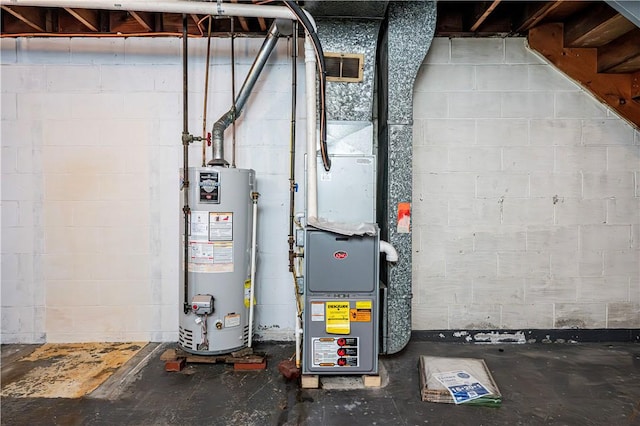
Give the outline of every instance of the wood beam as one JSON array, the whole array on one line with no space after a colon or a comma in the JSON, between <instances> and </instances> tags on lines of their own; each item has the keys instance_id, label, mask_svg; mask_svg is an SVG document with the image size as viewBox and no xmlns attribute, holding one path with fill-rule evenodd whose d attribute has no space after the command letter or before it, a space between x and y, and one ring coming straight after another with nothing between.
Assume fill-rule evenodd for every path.
<instances>
[{"instance_id":1,"label":"wood beam","mask_svg":"<svg viewBox=\"0 0 640 426\"><path fill-rule=\"evenodd\" d=\"M500 0L494 0L480 16L476 19L475 23L471 26L470 30L471 32L475 32L490 15L500 3L502 1Z\"/></svg>"},{"instance_id":2,"label":"wood beam","mask_svg":"<svg viewBox=\"0 0 640 426\"><path fill-rule=\"evenodd\" d=\"M43 9L35 7L21 7L15 6L11 7L3 5L2 4L1 9L10 14L30 27L40 32L45 32L47 27L46 23L46 19L43 13Z\"/></svg>"},{"instance_id":3,"label":"wood beam","mask_svg":"<svg viewBox=\"0 0 640 426\"><path fill-rule=\"evenodd\" d=\"M597 73L597 48L565 48L563 37L563 24L557 23L552 23L539 26L530 30L528 38L530 47L540 53L559 69L571 78L580 84L602 102L610 107L640 130L640 103L632 101L632 74L609 74Z\"/></svg>"},{"instance_id":4,"label":"wood beam","mask_svg":"<svg viewBox=\"0 0 640 426\"><path fill-rule=\"evenodd\" d=\"M600 3L575 18L565 22L564 33L564 42L566 47L597 47L605 45L635 28L635 25L606 4Z\"/></svg>"},{"instance_id":5,"label":"wood beam","mask_svg":"<svg viewBox=\"0 0 640 426\"><path fill-rule=\"evenodd\" d=\"M140 12L130 11L128 12L147 32L153 32L154 30L155 19L152 12Z\"/></svg>"},{"instance_id":6,"label":"wood beam","mask_svg":"<svg viewBox=\"0 0 640 426\"><path fill-rule=\"evenodd\" d=\"M629 32L623 36L604 46L598 48L598 72L607 72L612 73L631 72L640 70L640 27L634 30Z\"/></svg>"},{"instance_id":7,"label":"wood beam","mask_svg":"<svg viewBox=\"0 0 640 426\"><path fill-rule=\"evenodd\" d=\"M516 32L520 32L528 30L532 28L538 24L548 15L555 10L562 6L565 0L559 0L555 1L550 1L537 8L536 10L527 17L525 19L516 30Z\"/></svg>"},{"instance_id":8,"label":"wood beam","mask_svg":"<svg viewBox=\"0 0 640 426\"><path fill-rule=\"evenodd\" d=\"M631 75L631 96L633 100L639 103L640 103L640 71L638 71Z\"/></svg>"},{"instance_id":9,"label":"wood beam","mask_svg":"<svg viewBox=\"0 0 640 426\"><path fill-rule=\"evenodd\" d=\"M98 32L100 27L99 22L99 18L97 10L84 9L80 9L64 8L67 12L91 31Z\"/></svg>"}]
</instances>

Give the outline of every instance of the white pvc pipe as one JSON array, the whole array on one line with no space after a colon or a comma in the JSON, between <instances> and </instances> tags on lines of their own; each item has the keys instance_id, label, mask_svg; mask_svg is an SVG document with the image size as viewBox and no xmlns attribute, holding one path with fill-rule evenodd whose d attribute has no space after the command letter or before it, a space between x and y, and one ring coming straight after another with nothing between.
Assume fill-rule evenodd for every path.
<instances>
[{"instance_id":1,"label":"white pvc pipe","mask_svg":"<svg viewBox=\"0 0 640 426\"><path fill-rule=\"evenodd\" d=\"M307 120L306 126L307 154L307 223L312 218L317 218L317 169L316 146L316 135L317 131L316 116L316 76L315 72L316 66L316 60L312 44L308 36L304 42L305 52L305 61L306 71L305 80Z\"/></svg>"},{"instance_id":2,"label":"white pvc pipe","mask_svg":"<svg viewBox=\"0 0 640 426\"><path fill-rule=\"evenodd\" d=\"M381 240L380 239L379 246L379 250L380 252L385 254L385 257L388 262L397 262L398 260L398 254L395 248L389 243L385 241Z\"/></svg>"},{"instance_id":3,"label":"white pvc pipe","mask_svg":"<svg viewBox=\"0 0 640 426\"><path fill-rule=\"evenodd\" d=\"M296 357L296 367L300 369L301 361L301 339L303 331L300 317L301 313L297 312L296 311L295 331Z\"/></svg>"},{"instance_id":4,"label":"white pvc pipe","mask_svg":"<svg viewBox=\"0 0 640 426\"><path fill-rule=\"evenodd\" d=\"M277 18L296 20L295 14L285 6L273 6L249 4L183 0L164 0L160 1L146 0L123 0L119 1L99 0L0 0L0 5L13 6L32 6L43 7L76 8L149 12L200 14L220 16L231 16ZM309 13L305 11L315 31L315 22Z\"/></svg>"},{"instance_id":5,"label":"white pvc pipe","mask_svg":"<svg viewBox=\"0 0 640 426\"><path fill-rule=\"evenodd\" d=\"M253 304L255 286L256 264L256 256L257 234L256 230L257 228L257 197L252 194L253 200L252 236L251 245L250 285L249 302L249 326L248 347L252 346L253 327L254 315L254 302Z\"/></svg>"}]
</instances>

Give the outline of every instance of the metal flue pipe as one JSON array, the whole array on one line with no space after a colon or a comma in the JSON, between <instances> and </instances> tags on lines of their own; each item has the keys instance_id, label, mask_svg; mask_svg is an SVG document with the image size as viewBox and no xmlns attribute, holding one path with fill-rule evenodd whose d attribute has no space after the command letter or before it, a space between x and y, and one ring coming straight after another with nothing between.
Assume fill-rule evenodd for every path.
<instances>
[{"instance_id":1,"label":"metal flue pipe","mask_svg":"<svg viewBox=\"0 0 640 426\"><path fill-rule=\"evenodd\" d=\"M215 123L212 130L212 140L213 158L208 163L209 165L226 166L229 164L224 157L224 132L240 115L244 106L248 100L249 96L271 53L275 47L280 33L278 26L277 21L274 21L259 51L235 100L235 105L218 119Z\"/></svg>"}]
</instances>

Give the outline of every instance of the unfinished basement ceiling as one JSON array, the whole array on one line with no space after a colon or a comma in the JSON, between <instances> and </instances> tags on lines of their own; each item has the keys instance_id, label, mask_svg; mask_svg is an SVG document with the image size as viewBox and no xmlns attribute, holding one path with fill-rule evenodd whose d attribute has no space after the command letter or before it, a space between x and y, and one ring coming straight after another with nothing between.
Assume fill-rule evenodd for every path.
<instances>
[{"instance_id":1,"label":"unfinished basement ceiling","mask_svg":"<svg viewBox=\"0 0 640 426\"><path fill-rule=\"evenodd\" d=\"M495 1L437 1L436 37L493 37L528 36L531 47L636 126L640 128L640 42L639 13L634 17L629 14L629 5L640 10L640 2L568 1ZM0 26L3 37L31 36L174 36L182 34L182 18L181 14L87 9L24 7L10 5L11 0L3 1ZM239 36L260 37L265 35L271 23L269 18L219 17L209 20L207 16L192 14L189 19L188 32L192 37L207 37L210 22L213 37L228 37L233 33ZM346 2L322 2L315 0L300 3L317 16L364 17L383 19L388 1ZM232 0L231 3L266 3L258 0L246 1ZM617 10L626 10L626 18Z\"/></svg>"}]
</instances>

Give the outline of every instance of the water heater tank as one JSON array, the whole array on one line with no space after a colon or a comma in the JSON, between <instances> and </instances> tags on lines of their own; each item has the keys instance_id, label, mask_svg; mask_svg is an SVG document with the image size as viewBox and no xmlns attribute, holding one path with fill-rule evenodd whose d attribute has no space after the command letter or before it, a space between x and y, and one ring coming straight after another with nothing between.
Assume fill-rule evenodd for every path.
<instances>
[{"instance_id":1,"label":"water heater tank","mask_svg":"<svg viewBox=\"0 0 640 426\"><path fill-rule=\"evenodd\" d=\"M256 191L254 170L219 167L193 167L188 169L189 185L188 189L190 212L188 223L187 295L181 290L183 302L180 306L179 346L187 352L204 355L224 354L245 347L249 336L249 303L246 282L250 276L250 253L252 218L252 192ZM181 258L180 285L184 289L184 258ZM182 245L186 241L183 234ZM185 250L180 249L182 257Z\"/></svg>"}]
</instances>

